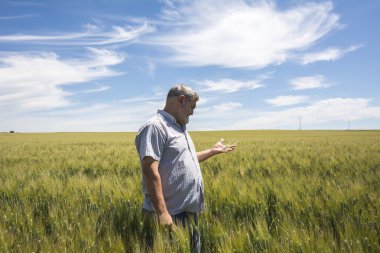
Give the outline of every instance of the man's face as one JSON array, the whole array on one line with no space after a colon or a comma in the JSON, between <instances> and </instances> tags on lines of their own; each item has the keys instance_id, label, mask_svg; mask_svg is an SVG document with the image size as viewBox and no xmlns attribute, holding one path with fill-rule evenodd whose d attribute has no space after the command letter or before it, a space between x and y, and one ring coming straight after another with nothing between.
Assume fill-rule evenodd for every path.
<instances>
[{"instance_id":1,"label":"man's face","mask_svg":"<svg viewBox=\"0 0 380 253\"><path fill-rule=\"evenodd\" d=\"M180 100L180 106L178 118L177 120L180 125L186 125L189 121L189 116L192 115L196 106L196 101L194 100L190 100L183 98L185 99Z\"/></svg>"}]
</instances>

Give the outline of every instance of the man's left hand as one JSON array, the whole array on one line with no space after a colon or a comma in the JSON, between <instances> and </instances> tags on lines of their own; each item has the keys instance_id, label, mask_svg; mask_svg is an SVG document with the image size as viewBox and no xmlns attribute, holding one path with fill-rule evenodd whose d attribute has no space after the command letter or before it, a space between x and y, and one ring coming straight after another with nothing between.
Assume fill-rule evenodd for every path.
<instances>
[{"instance_id":1,"label":"man's left hand","mask_svg":"<svg viewBox=\"0 0 380 253\"><path fill-rule=\"evenodd\" d=\"M236 146L237 146L236 144L226 145L224 143L224 139L222 138L221 140L214 145L212 149L216 154L223 153L227 153L232 151L235 150Z\"/></svg>"}]
</instances>

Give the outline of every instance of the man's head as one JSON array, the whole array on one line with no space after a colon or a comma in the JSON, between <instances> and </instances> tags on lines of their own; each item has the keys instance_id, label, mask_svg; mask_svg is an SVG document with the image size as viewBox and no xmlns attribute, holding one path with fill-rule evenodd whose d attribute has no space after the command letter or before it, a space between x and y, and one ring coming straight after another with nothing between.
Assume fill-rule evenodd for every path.
<instances>
[{"instance_id":1,"label":"man's head","mask_svg":"<svg viewBox=\"0 0 380 253\"><path fill-rule=\"evenodd\" d=\"M172 87L169 91L167 96L166 105L164 110L168 112L174 116L176 120L180 125L186 125L189 121L189 116L193 114L193 110L194 110L196 106L196 102L200 99L199 98L198 94L189 87L179 84Z\"/></svg>"}]
</instances>

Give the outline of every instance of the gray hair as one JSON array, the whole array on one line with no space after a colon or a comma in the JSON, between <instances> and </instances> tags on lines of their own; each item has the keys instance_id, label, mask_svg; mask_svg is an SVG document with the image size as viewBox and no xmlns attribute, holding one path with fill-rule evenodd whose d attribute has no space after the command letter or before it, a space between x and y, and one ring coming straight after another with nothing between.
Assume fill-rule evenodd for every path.
<instances>
[{"instance_id":1,"label":"gray hair","mask_svg":"<svg viewBox=\"0 0 380 253\"><path fill-rule=\"evenodd\" d=\"M183 95L185 96L186 100L189 100L194 101L192 100L198 101L199 99L199 95L189 87L182 84L177 84L170 89L168 93L167 98L168 99L172 97L177 97Z\"/></svg>"}]
</instances>

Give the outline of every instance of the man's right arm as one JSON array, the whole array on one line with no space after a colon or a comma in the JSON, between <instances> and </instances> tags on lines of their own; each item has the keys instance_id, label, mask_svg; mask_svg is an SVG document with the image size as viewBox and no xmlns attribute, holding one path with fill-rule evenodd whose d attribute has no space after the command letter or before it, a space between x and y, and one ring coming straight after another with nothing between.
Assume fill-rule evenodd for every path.
<instances>
[{"instance_id":1,"label":"man's right arm","mask_svg":"<svg viewBox=\"0 0 380 253\"><path fill-rule=\"evenodd\" d=\"M159 162L151 157L149 156L145 156L142 162L143 172L149 196L151 199L155 208L159 221L160 225L168 225L170 229L173 223L172 218L167 209L165 201L163 195L160 175L158 171Z\"/></svg>"}]
</instances>

